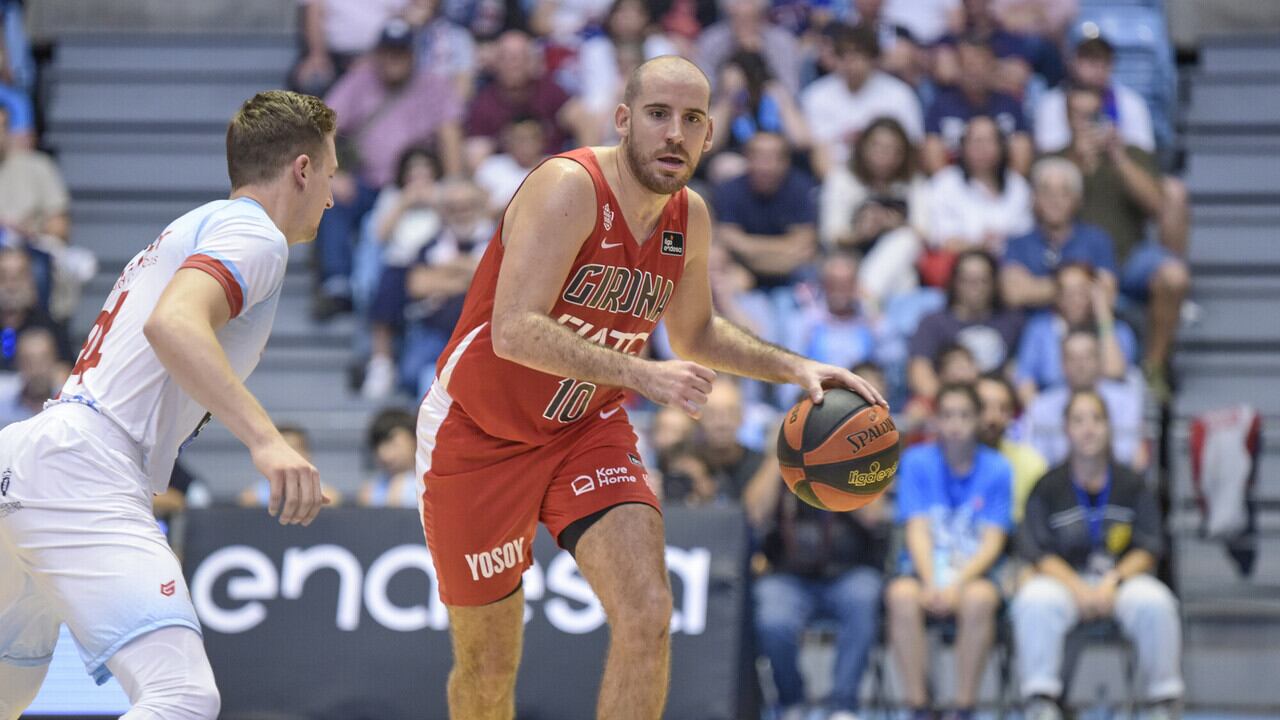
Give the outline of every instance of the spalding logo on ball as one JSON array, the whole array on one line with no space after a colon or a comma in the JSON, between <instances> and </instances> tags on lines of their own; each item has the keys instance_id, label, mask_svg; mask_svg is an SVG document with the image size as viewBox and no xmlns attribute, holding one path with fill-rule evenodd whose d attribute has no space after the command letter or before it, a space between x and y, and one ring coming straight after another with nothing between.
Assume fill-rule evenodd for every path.
<instances>
[{"instance_id":1,"label":"spalding logo on ball","mask_svg":"<svg viewBox=\"0 0 1280 720\"><path fill-rule=\"evenodd\" d=\"M882 494L890 485L897 471L899 458L899 435L891 416L885 408L867 403L862 397L849 390L839 388L825 391L823 403L815 406L807 396L797 403L786 415L779 433L777 451L784 480L791 491L807 503L818 508L837 511L849 511L866 505Z\"/></svg>"}]
</instances>

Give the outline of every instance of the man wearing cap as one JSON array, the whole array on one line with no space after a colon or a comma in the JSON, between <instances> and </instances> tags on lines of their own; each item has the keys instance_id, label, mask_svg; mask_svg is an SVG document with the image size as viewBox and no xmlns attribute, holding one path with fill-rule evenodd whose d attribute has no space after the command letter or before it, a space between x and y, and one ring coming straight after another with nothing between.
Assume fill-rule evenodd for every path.
<instances>
[{"instance_id":1,"label":"man wearing cap","mask_svg":"<svg viewBox=\"0 0 1280 720\"><path fill-rule=\"evenodd\" d=\"M457 174L462 168L461 137L463 103L454 84L439 75L415 69L412 27L404 20L394 19L385 26L374 49L359 60L334 86L324 100L338 115L337 144L341 169L333 181L334 207L325 214L316 239L321 279L315 314L322 319L350 308L352 248L362 218L371 207L379 189L392 180L402 152L419 143L435 147L447 175Z\"/></svg>"}]
</instances>

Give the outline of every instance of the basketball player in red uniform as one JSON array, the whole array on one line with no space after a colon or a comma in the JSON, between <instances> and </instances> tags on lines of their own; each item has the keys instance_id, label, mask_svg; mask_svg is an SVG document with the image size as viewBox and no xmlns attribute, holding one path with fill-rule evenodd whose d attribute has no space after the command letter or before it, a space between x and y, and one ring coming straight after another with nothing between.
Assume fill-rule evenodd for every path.
<instances>
[{"instance_id":1,"label":"basketball player in red uniform","mask_svg":"<svg viewBox=\"0 0 1280 720\"><path fill-rule=\"evenodd\" d=\"M447 692L453 720L508 720L513 717L515 680L521 651L524 607L520 576L532 563L531 547L539 520L570 551L604 607L610 627L610 646L598 703L599 718L660 718L667 693L672 599L665 562L662 517L635 448L636 437L621 405L626 389L697 416L716 378L712 368L773 382L798 384L820 401L823 386L845 385L877 404L885 401L867 383L845 369L820 364L761 341L713 313L707 266L712 223L704 200L684 187L711 141L710 86L704 74L689 61L668 55L645 63L632 74L614 118L621 141L616 147L583 148L550 158L532 171L512 200L477 270L456 331L438 363L436 380L420 407L417 465L425 487L422 497L423 520L442 599L449 609L454 656ZM639 358L647 338L664 316L673 349L684 360L656 361Z\"/></svg>"}]
</instances>

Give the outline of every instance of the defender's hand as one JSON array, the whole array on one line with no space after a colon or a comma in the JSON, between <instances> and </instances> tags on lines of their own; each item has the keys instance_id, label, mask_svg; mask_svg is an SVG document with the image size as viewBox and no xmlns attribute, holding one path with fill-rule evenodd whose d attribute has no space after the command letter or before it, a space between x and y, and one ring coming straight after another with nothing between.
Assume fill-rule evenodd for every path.
<instances>
[{"instance_id":1,"label":"defender's hand","mask_svg":"<svg viewBox=\"0 0 1280 720\"><path fill-rule=\"evenodd\" d=\"M696 419L700 417L701 408L706 402L716 376L714 371L692 362L676 360L643 363L642 374L635 389L643 395L659 405L680 409Z\"/></svg>"},{"instance_id":2,"label":"defender's hand","mask_svg":"<svg viewBox=\"0 0 1280 720\"><path fill-rule=\"evenodd\" d=\"M296 524L309 525L316 517L322 506L331 502L321 493L319 471L285 442L282 437L258 449L251 451L251 456L255 466L270 483L269 514L278 517L281 525Z\"/></svg>"},{"instance_id":3,"label":"defender's hand","mask_svg":"<svg viewBox=\"0 0 1280 720\"><path fill-rule=\"evenodd\" d=\"M859 376L846 369L835 366L822 364L807 359L801 366L793 382L801 387L807 392L814 403L821 403L825 387L845 387L857 393L871 404L888 407L888 403L872 385Z\"/></svg>"}]
</instances>

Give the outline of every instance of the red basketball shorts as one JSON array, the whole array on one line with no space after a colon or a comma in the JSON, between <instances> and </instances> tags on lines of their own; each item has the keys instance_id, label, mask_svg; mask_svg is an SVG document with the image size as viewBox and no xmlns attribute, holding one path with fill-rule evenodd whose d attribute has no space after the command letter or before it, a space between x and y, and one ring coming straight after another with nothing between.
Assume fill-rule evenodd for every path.
<instances>
[{"instance_id":1,"label":"red basketball shorts","mask_svg":"<svg viewBox=\"0 0 1280 720\"><path fill-rule=\"evenodd\" d=\"M436 383L424 400L418 416L417 470L424 483L421 507L426 540L435 567L439 593L445 605L474 606L497 602L515 590L523 572L533 564L532 545L539 520L558 538L572 522L617 504L641 502L661 511L636 448L636 437L625 411L583 421L566 436L544 446L532 446L495 438L482 431Z\"/></svg>"}]
</instances>

